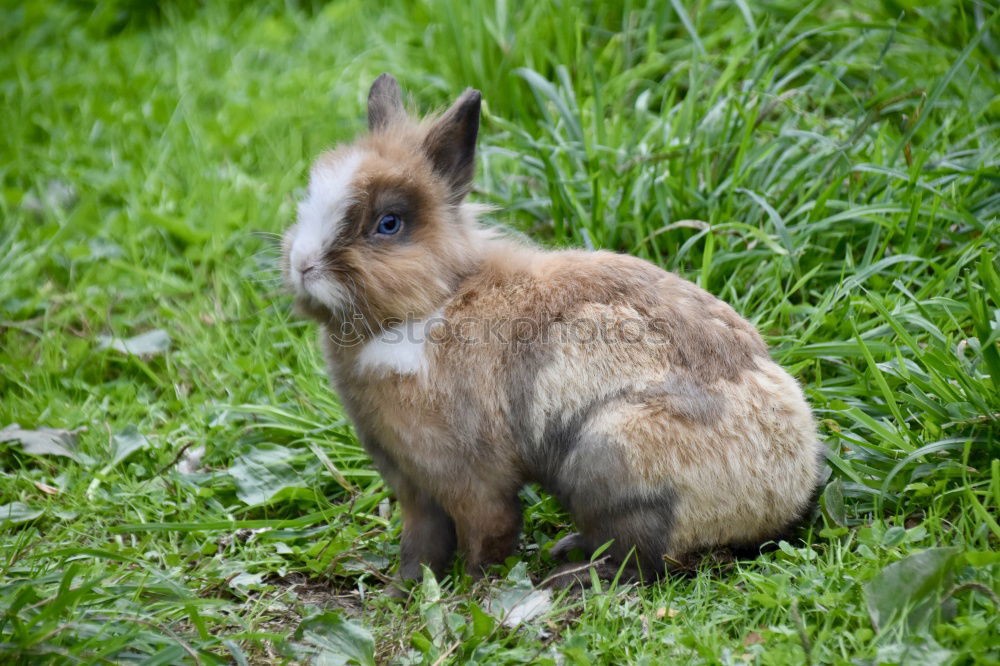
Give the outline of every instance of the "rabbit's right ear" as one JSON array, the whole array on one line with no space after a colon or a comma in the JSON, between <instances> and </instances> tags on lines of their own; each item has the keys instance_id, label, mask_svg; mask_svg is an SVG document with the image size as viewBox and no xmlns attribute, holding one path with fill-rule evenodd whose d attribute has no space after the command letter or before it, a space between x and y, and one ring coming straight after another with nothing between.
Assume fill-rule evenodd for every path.
<instances>
[{"instance_id":1,"label":"rabbit's right ear","mask_svg":"<svg viewBox=\"0 0 1000 666\"><path fill-rule=\"evenodd\" d=\"M373 82L368 95L368 124L370 132L376 132L386 128L405 118L406 114L402 101L401 89L396 79L388 73L383 73Z\"/></svg>"},{"instance_id":2,"label":"rabbit's right ear","mask_svg":"<svg viewBox=\"0 0 1000 666\"><path fill-rule=\"evenodd\" d=\"M448 201L457 206L470 190L475 170L475 147L480 123L481 93L469 87L458 99L429 129L423 143L423 147L437 173L447 181L452 190Z\"/></svg>"}]
</instances>

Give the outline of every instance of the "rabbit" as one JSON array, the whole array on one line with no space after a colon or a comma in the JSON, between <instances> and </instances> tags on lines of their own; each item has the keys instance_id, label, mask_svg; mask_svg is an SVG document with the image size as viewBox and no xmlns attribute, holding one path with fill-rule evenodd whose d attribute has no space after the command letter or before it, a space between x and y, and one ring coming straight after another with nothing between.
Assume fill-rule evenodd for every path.
<instances>
[{"instance_id":1,"label":"rabbit","mask_svg":"<svg viewBox=\"0 0 1000 666\"><path fill-rule=\"evenodd\" d=\"M762 544L804 516L819 482L822 452L811 411L796 380L773 362L758 331L730 307L694 284L639 258L605 251L547 250L477 221L482 209L465 201L474 177L481 94L470 87L442 114L419 120L407 114L396 78L382 73L368 93L368 134L317 157L295 221L282 238L282 268L299 312L318 321L330 380L376 468L399 500L402 516L399 580L420 578L424 564L440 577L460 551L469 573L477 576L515 551L521 526L518 490L531 481L553 494L573 518L577 531L555 546L556 555L578 547L588 554L601 547L611 563L655 579L694 553L718 547Z\"/></svg>"}]
</instances>

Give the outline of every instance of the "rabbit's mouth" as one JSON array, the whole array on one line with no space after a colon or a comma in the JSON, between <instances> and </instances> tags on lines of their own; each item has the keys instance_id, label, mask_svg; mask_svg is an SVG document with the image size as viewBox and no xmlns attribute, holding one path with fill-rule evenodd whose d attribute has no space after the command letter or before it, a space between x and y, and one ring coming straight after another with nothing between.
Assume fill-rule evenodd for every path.
<instances>
[{"instance_id":1,"label":"rabbit's mouth","mask_svg":"<svg viewBox=\"0 0 1000 666\"><path fill-rule=\"evenodd\" d=\"M351 299L346 287L328 275L322 275L320 269L313 269L301 273L296 277L293 286L297 300L302 301L304 305L312 309L321 307L327 311L329 315L334 315L345 310Z\"/></svg>"},{"instance_id":2,"label":"rabbit's mouth","mask_svg":"<svg viewBox=\"0 0 1000 666\"><path fill-rule=\"evenodd\" d=\"M333 303L319 299L316 295L307 291L296 289L294 296L294 311L301 316L307 317L322 323L328 323L338 321L346 318L347 302Z\"/></svg>"}]
</instances>

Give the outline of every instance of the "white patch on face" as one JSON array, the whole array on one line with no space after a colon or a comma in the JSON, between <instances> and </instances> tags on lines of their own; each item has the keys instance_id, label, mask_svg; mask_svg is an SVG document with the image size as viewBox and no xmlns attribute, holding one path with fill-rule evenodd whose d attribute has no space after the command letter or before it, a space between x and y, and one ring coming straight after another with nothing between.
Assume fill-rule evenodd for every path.
<instances>
[{"instance_id":1,"label":"white patch on face","mask_svg":"<svg viewBox=\"0 0 1000 666\"><path fill-rule=\"evenodd\" d=\"M343 285L318 271L308 275L303 275L311 267L322 261L324 250L336 240L344 227L346 211L353 202L351 185L354 175L364 156L361 151L351 152L335 164L318 166L312 173L306 197L299 203L297 223L295 227L289 254L289 269L292 286L300 293L306 293L329 307L336 309L344 303L348 293Z\"/></svg>"},{"instance_id":2,"label":"white patch on face","mask_svg":"<svg viewBox=\"0 0 1000 666\"><path fill-rule=\"evenodd\" d=\"M357 370L359 374L368 373L384 376L389 374L408 375L424 375L428 368L428 358L427 339L434 325L444 322L442 312L438 312L425 319L409 320L383 330L378 336L365 344L357 356Z\"/></svg>"}]
</instances>

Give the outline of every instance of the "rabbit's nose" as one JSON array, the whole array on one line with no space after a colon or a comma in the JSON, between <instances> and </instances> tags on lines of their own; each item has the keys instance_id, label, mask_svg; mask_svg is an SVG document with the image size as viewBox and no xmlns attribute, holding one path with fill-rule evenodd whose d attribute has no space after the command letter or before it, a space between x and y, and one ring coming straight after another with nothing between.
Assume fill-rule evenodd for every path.
<instances>
[{"instance_id":1,"label":"rabbit's nose","mask_svg":"<svg viewBox=\"0 0 1000 666\"><path fill-rule=\"evenodd\" d=\"M300 280L304 280L307 274L312 273L315 278L317 273L313 270L318 268L319 261L314 253L301 252L298 248L293 248L290 259L293 269L293 273L297 272Z\"/></svg>"},{"instance_id":2,"label":"rabbit's nose","mask_svg":"<svg viewBox=\"0 0 1000 666\"><path fill-rule=\"evenodd\" d=\"M314 261L307 261L299 265L299 281L301 285L305 286L308 282L313 281L319 278L318 262Z\"/></svg>"}]
</instances>

